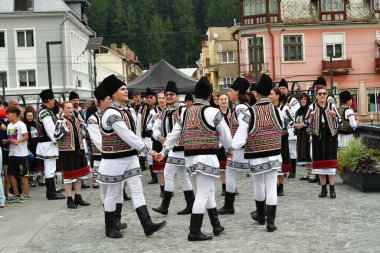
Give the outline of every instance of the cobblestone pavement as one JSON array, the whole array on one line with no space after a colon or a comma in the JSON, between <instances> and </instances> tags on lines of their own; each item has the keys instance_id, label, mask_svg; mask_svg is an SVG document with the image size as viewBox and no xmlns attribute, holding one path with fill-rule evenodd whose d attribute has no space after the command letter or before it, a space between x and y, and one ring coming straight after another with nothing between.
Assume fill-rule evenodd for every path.
<instances>
[{"instance_id":1,"label":"cobblestone pavement","mask_svg":"<svg viewBox=\"0 0 380 253\"><path fill-rule=\"evenodd\" d=\"M286 180L284 197L279 198L276 222L278 230L273 233L266 232L265 226L260 226L250 218L250 213L254 208L251 179L240 173L238 177L238 189L240 193L237 197L235 205L236 215L219 217L226 230L222 235L206 242L189 242L187 238L190 216L179 216L175 214L186 205L180 187L177 183L168 216L164 217L151 211L153 221L167 220L168 224L164 229L147 239L144 234L131 202L125 202L123 210L123 220L127 221L128 226L123 239L109 239L104 236L104 217L99 198L99 190L89 189L83 190L84 200L91 202L91 207L80 207L76 210L67 210L65 201L48 201L44 199L44 187L32 188L32 200L25 203L9 203L4 209L0 209L0 252L145 252L380 252L380 193L363 193L343 184L339 178L336 184L337 199L333 200L327 198L319 199L320 186L295 179ZM148 185L149 176L146 170L143 177L144 192L149 210L160 204L159 185ZM223 205L224 200L220 195L221 186L219 180L216 180L218 208ZM205 215L203 230L206 234L211 234L212 230L207 215ZM304 173L304 169L299 169L298 177Z\"/></svg>"}]
</instances>

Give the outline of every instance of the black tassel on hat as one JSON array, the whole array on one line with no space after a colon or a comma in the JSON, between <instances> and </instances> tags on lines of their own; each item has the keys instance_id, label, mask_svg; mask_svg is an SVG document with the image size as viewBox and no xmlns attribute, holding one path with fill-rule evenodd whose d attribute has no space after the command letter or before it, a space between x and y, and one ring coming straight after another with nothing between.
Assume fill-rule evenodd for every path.
<instances>
[{"instance_id":1,"label":"black tassel on hat","mask_svg":"<svg viewBox=\"0 0 380 253\"><path fill-rule=\"evenodd\" d=\"M178 91L176 83L173 81L168 81L167 85L166 86L165 93L168 92L172 92L176 94L178 94Z\"/></svg>"},{"instance_id":2,"label":"black tassel on hat","mask_svg":"<svg viewBox=\"0 0 380 253\"><path fill-rule=\"evenodd\" d=\"M156 96L156 93L148 87L146 90L145 95L145 97L152 96Z\"/></svg>"},{"instance_id":3,"label":"black tassel on hat","mask_svg":"<svg viewBox=\"0 0 380 253\"><path fill-rule=\"evenodd\" d=\"M94 95L96 98L99 103L101 101L99 100L104 100L108 95L109 97L109 95L105 89L104 89L102 85L101 85L97 87L96 88L94 91Z\"/></svg>"},{"instance_id":4,"label":"black tassel on hat","mask_svg":"<svg viewBox=\"0 0 380 253\"><path fill-rule=\"evenodd\" d=\"M198 98L206 99L208 97L212 94L212 87L206 76L203 76L198 82L195 86L194 93L195 97Z\"/></svg>"},{"instance_id":5,"label":"black tassel on hat","mask_svg":"<svg viewBox=\"0 0 380 253\"><path fill-rule=\"evenodd\" d=\"M101 86L103 86L103 89L107 92L110 97L122 86L126 86L126 84L115 76L116 75L111 75L107 77L102 81Z\"/></svg>"},{"instance_id":6,"label":"black tassel on hat","mask_svg":"<svg viewBox=\"0 0 380 253\"><path fill-rule=\"evenodd\" d=\"M75 99L79 99L79 95L74 91L71 91L69 94L69 100Z\"/></svg>"},{"instance_id":7,"label":"black tassel on hat","mask_svg":"<svg viewBox=\"0 0 380 253\"><path fill-rule=\"evenodd\" d=\"M345 103L353 98L352 97L352 96L349 91L344 91L340 93L339 96L341 103Z\"/></svg>"},{"instance_id":8,"label":"black tassel on hat","mask_svg":"<svg viewBox=\"0 0 380 253\"><path fill-rule=\"evenodd\" d=\"M288 86L288 84L286 80L285 79L281 79L279 83L279 89L280 87L284 87L288 89L289 89Z\"/></svg>"},{"instance_id":9,"label":"black tassel on hat","mask_svg":"<svg viewBox=\"0 0 380 253\"><path fill-rule=\"evenodd\" d=\"M54 95L53 91L49 89L46 89L42 91L41 92L39 95L42 101L47 101L49 99L54 99Z\"/></svg>"},{"instance_id":10,"label":"black tassel on hat","mask_svg":"<svg viewBox=\"0 0 380 253\"><path fill-rule=\"evenodd\" d=\"M239 77L239 78L236 79L230 87L230 88L240 92L239 93L243 95L244 95L250 87L251 86L249 82L244 78Z\"/></svg>"},{"instance_id":11,"label":"black tassel on hat","mask_svg":"<svg viewBox=\"0 0 380 253\"><path fill-rule=\"evenodd\" d=\"M260 79L255 88L255 91L260 94L264 96L269 96L273 87L273 83L271 78L267 75L266 74L262 74Z\"/></svg>"}]
</instances>

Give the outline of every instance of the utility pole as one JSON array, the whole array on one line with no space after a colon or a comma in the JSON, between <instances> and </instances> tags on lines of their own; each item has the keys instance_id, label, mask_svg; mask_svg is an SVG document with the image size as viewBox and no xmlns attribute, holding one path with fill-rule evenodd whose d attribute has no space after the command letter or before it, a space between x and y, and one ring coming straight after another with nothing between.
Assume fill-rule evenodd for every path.
<instances>
[{"instance_id":1,"label":"utility pole","mask_svg":"<svg viewBox=\"0 0 380 253\"><path fill-rule=\"evenodd\" d=\"M333 53L331 53L330 56L330 77L331 89L331 93L332 95L334 91L333 86Z\"/></svg>"}]
</instances>

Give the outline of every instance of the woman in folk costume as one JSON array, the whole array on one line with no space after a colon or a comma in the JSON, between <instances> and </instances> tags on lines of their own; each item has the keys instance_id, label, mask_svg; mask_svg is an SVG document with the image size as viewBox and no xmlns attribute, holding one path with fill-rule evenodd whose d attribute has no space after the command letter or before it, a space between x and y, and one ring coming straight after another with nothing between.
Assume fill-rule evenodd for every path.
<instances>
[{"instance_id":1,"label":"woman in folk costume","mask_svg":"<svg viewBox=\"0 0 380 253\"><path fill-rule=\"evenodd\" d=\"M166 215L168 214L168 210L174 189L174 176L176 175L182 187L187 206L181 211L176 213L179 215L184 215L191 214L192 207L194 202L194 194L191 182L186 172L184 149L181 138L178 138L175 144L170 151L166 160L164 172L165 182L165 189L163 198L161 204L158 208L153 208L152 210L161 214ZM178 90L176 84L170 80L165 88L166 103L167 107L162 112L160 116L154 124L153 127L153 135L155 139L163 144L176 123L177 123L183 113L186 109L186 106L182 103L178 103Z\"/></svg>"},{"instance_id":2,"label":"woman in folk costume","mask_svg":"<svg viewBox=\"0 0 380 253\"><path fill-rule=\"evenodd\" d=\"M226 168L227 158L225 154L225 149L222 145L218 154L218 159L220 163L220 176L222 184L222 191L221 195L225 197L226 191L226 181L225 174ZM227 95L223 94L219 95L218 99L219 109L228 125L230 124L231 118L231 111L229 108L229 100Z\"/></svg>"},{"instance_id":3,"label":"woman in folk costume","mask_svg":"<svg viewBox=\"0 0 380 253\"><path fill-rule=\"evenodd\" d=\"M282 164L282 168L280 172L279 170L278 177L278 183L277 196L284 196L284 191L283 187L285 179L285 174L291 171L290 155L289 148L289 143L288 139L289 135L288 130L288 126L294 126L294 119L287 105L280 103L281 95L281 91L277 88L273 88L269 96L269 99L273 105L277 107L281 113L283 120L284 118L283 124L282 137L281 150Z\"/></svg>"},{"instance_id":4,"label":"woman in folk costume","mask_svg":"<svg viewBox=\"0 0 380 253\"><path fill-rule=\"evenodd\" d=\"M77 205L88 206L89 204L82 199L81 194L82 177L87 176L90 172L87 159L85 153L83 142L86 132L85 133L86 126L83 122L74 116L74 108L71 102L64 102L62 106L63 112L62 118L57 121L54 137L58 140L58 146L61 164L63 171L63 176L68 208L72 209L76 209ZM75 183L75 197L73 201L72 197L72 184Z\"/></svg>"},{"instance_id":5,"label":"woman in folk costume","mask_svg":"<svg viewBox=\"0 0 380 253\"><path fill-rule=\"evenodd\" d=\"M281 154L282 132L283 128L281 114L277 107L273 105L268 98L271 92L272 86L272 81L270 77L263 73L260 80L257 84L254 91L257 102L250 110L247 110L233 139L232 146L234 150L244 147L244 158L249 160L250 168L250 172L253 180L254 196L257 210L251 213L252 218L257 221L261 225L265 225L265 216L267 216L267 231L272 232L277 229L274 223L276 214L277 200L276 188L277 184L277 176L278 170L281 170Z\"/></svg>"},{"instance_id":6,"label":"woman in folk costume","mask_svg":"<svg viewBox=\"0 0 380 253\"><path fill-rule=\"evenodd\" d=\"M248 160L244 158L244 148L241 148L237 150L236 149L233 158L227 159L226 174L226 187L225 202L222 208L218 209L218 213L222 215L225 214L235 214L234 206L236 189L237 189L236 177L237 171L242 171L246 174L249 170L249 165ZM234 135L238 127L245 112L249 107L248 100L246 93L250 86L249 82L243 78L237 78L231 86L228 92L228 95L232 103L234 103L235 107L232 111L230 127L232 136Z\"/></svg>"},{"instance_id":7,"label":"woman in folk costume","mask_svg":"<svg viewBox=\"0 0 380 253\"><path fill-rule=\"evenodd\" d=\"M301 107L297 111L295 117L295 132L297 136L297 151L298 165L305 166L307 171L307 175L300 178L300 180L305 180L312 179L310 166L312 161L311 160L311 147L310 136L307 131L305 120L306 114L310 105L310 100L309 96L305 93L300 93L300 103Z\"/></svg>"},{"instance_id":8,"label":"woman in folk costume","mask_svg":"<svg viewBox=\"0 0 380 253\"><path fill-rule=\"evenodd\" d=\"M312 134L312 158L313 174L319 175L319 177L322 189L319 197L322 198L327 196L326 179L327 175L329 179L330 189L330 198L336 198L335 188L334 186L336 169L338 165L337 156L337 128L341 123L339 113L334 104L327 102L328 93L325 87L321 86L317 88L316 96L316 101L310 105L306 117L308 123Z\"/></svg>"},{"instance_id":9,"label":"woman in folk costume","mask_svg":"<svg viewBox=\"0 0 380 253\"><path fill-rule=\"evenodd\" d=\"M143 191L141 180L141 169L138 157L138 153L145 155L149 153L156 159L162 158L157 152L149 149L135 133L135 127L133 117L125 105L128 100L128 91L125 83L120 80L114 75L110 75L102 81L101 85L112 99L110 105L103 113L101 117L102 157L98 173L98 182L106 187L106 193L104 201L106 237L121 238L123 235L117 230L115 221L117 217L116 208L116 203L123 203L123 186L125 181L130 190L132 198L132 203L143 228L146 236L150 236L161 229L166 225L166 221L159 223L153 223L147 208Z\"/></svg>"},{"instance_id":10,"label":"woman in folk costume","mask_svg":"<svg viewBox=\"0 0 380 253\"><path fill-rule=\"evenodd\" d=\"M147 125L147 129L151 131L153 131L153 126L162 112L166 107L166 100L165 95L163 89L156 94L158 104L150 111L150 115L148 124ZM165 161L158 162L158 161L153 160L152 169L153 175L151 181L148 182L148 184L154 184L158 182L161 190L160 192L161 192L160 196L163 197L164 193L164 185L165 187L164 175ZM161 152L162 148L162 144L158 141L153 138L153 135L151 139L152 141L152 149L156 151L157 152Z\"/></svg>"},{"instance_id":11,"label":"woman in folk costume","mask_svg":"<svg viewBox=\"0 0 380 253\"><path fill-rule=\"evenodd\" d=\"M338 146L339 148L347 146L348 141L353 138L354 131L356 130L358 122L355 118L355 115L353 109L351 108L352 104L352 96L349 91L344 91L339 94L339 95L342 106L339 109L339 113L342 120L342 125L338 129Z\"/></svg>"},{"instance_id":12,"label":"woman in folk costume","mask_svg":"<svg viewBox=\"0 0 380 253\"><path fill-rule=\"evenodd\" d=\"M189 241L196 241L209 240L213 238L202 233L201 230L205 209L206 207L213 229L214 236L218 236L225 229L220 224L216 207L214 178L219 177L220 171L220 167L217 155L219 152L219 140L226 149L231 151L231 136L228 125L225 121L221 112L217 109L209 106L212 92L212 87L206 77L202 77L195 86L195 99L194 104L185 111L169 135L164 145L164 151L172 149L178 138L182 138L181 140L185 149L186 165L188 172L196 175L197 187L197 191L194 204L192 210L188 238ZM231 156L232 152L228 152L227 155Z\"/></svg>"}]
</instances>

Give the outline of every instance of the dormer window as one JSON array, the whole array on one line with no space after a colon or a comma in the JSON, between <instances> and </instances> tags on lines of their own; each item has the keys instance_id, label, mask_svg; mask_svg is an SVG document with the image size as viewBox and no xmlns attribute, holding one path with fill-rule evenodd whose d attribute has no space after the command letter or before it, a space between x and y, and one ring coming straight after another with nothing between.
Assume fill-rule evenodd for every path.
<instances>
[{"instance_id":1,"label":"dormer window","mask_svg":"<svg viewBox=\"0 0 380 253\"><path fill-rule=\"evenodd\" d=\"M14 0L14 11L33 11L34 9L34 0Z\"/></svg>"},{"instance_id":2,"label":"dormer window","mask_svg":"<svg viewBox=\"0 0 380 253\"><path fill-rule=\"evenodd\" d=\"M329 12L340 11L344 11L344 0L322 0L322 4L321 8L322 12Z\"/></svg>"},{"instance_id":3,"label":"dormer window","mask_svg":"<svg viewBox=\"0 0 380 253\"><path fill-rule=\"evenodd\" d=\"M275 23L281 22L280 15L280 0L243 0L243 8L244 10L242 15L243 25L260 24L268 22ZM267 17L268 12L270 20L266 20L268 16Z\"/></svg>"},{"instance_id":4,"label":"dormer window","mask_svg":"<svg viewBox=\"0 0 380 253\"><path fill-rule=\"evenodd\" d=\"M347 0L321 0L320 3L320 20L323 21L341 21L346 20L346 4Z\"/></svg>"}]
</instances>

